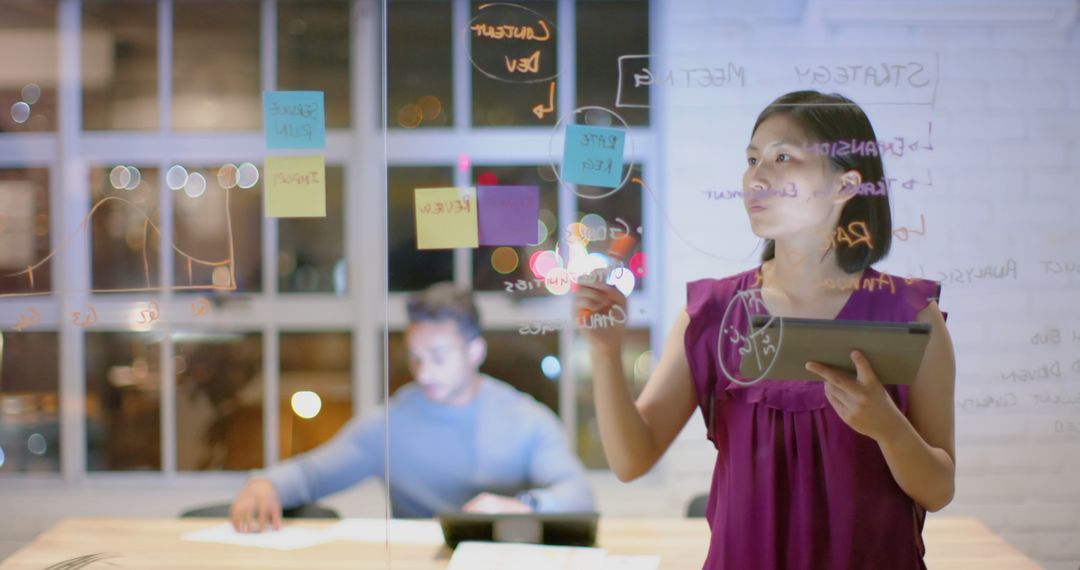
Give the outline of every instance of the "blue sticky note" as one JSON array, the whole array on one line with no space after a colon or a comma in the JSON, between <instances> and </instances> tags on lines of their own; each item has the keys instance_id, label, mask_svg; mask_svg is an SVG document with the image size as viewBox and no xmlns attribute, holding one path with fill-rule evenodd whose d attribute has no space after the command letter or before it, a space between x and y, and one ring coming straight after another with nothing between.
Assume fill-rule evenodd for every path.
<instances>
[{"instance_id":1,"label":"blue sticky note","mask_svg":"<svg viewBox=\"0 0 1080 570\"><path fill-rule=\"evenodd\" d=\"M579 125L567 125L566 130L564 148L562 177L564 182L611 188L620 186L623 176L623 153L625 138L625 131L620 129Z\"/></svg>"},{"instance_id":2,"label":"blue sticky note","mask_svg":"<svg viewBox=\"0 0 1080 570\"><path fill-rule=\"evenodd\" d=\"M320 91L269 91L263 93L263 111L265 139L267 147L273 149L325 149L325 128L324 93Z\"/></svg>"}]
</instances>

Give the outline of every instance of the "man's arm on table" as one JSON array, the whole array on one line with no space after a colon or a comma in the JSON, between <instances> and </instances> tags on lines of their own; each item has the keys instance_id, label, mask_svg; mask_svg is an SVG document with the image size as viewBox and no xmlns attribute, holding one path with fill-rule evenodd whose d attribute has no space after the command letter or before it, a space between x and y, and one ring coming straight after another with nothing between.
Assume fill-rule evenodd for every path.
<instances>
[{"instance_id":1,"label":"man's arm on table","mask_svg":"<svg viewBox=\"0 0 1080 570\"><path fill-rule=\"evenodd\" d=\"M231 506L229 515L235 529L239 532L261 531L266 528L281 528L282 507L288 508L308 503L345 488L379 472L382 464L381 434L384 433L381 413L362 420L352 419L327 443L307 453L298 456L269 469L254 472Z\"/></svg>"}]
</instances>

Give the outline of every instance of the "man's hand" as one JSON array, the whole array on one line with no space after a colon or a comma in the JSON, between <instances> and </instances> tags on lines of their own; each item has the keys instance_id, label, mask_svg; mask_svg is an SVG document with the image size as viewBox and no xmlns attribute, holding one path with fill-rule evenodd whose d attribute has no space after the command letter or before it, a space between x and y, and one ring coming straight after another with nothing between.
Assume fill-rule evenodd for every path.
<instances>
[{"instance_id":1,"label":"man's hand","mask_svg":"<svg viewBox=\"0 0 1080 570\"><path fill-rule=\"evenodd\" d=\"M488 493L480 493L464 505L461 509L466 512L496 514L505 513L528 513L533 512L528 506L514 498Z\"/></svg>"},{"instance_id":2,"label":"man's hand","mask_svg":"<svg viewBox=\"0 0 1080 570\"><path fill-rule=\"evenodd\" d=\"M235 530L240 533L259 532L271 528L279 531L281 527L282 510L278 496L272 482L265 478L251 478L235 499L230 509L230 518Z\"/></svg>"}]
</instances>

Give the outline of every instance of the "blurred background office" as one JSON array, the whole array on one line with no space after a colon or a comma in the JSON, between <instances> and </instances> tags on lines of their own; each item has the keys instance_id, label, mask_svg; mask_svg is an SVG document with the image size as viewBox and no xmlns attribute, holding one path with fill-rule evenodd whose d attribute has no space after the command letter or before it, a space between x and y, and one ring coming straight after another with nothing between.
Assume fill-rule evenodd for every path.
<instances>
[{"instance_id":1,"label":"blurred background office","mask_svg":"<svg viewBox=\"0 0 1080 570\"><path fill-rule=\"evenodd\" d=\"M0 0L0 505L0 558L67 515L173 515L190 506L232 497L249 470L268 466L325 442L353 415L372 412L409 379L402 336L405 294L448 279L476 290L490 349L483 371L512 383L555 411L590 475L604 516L683 516L692 497L708 490L714 455L696 415L656 470L632 484L619 483L607 469L594 420L588 357L573 328L522 335L523 325L569 318L569 296L535 283L537 260L555 267L571 257L568 235L588 253L604 254L621 232L638 238L629 259L630 316L623 366L639 391L692 278L727 275L755 266L759 255L739 200L715 200L707 193L740 189L745 148L756 113L782 90L704 91L661 74L688 61L768 76L779 54L821 54L822 61L881 64L860 55L870 48L894 61L935 61L933 96L921 101L871 101L865 105L881 140L903 136L934 148L886 159L886 171L897 176L893 228L910 227L881 270L944 281L942 301L957 349L957 496L947 513L976 516L1045 567L1074 570L1080 553L1080 453L1080 327L1080 270L1076 270L1080 197L1080 1L955 0L913 6L903 1L777 0L749 2L614 0L523 0L517 7L451 0ZM262 191L262 92L311 89L325 92L327 217L314 219L264 218ZM413 212L413 188L533 184L541 189L537 240L534 246L417 251ZM603 199L560 183L552 140L568 121L627 129L625 185ZM508 80L504 55L471 26L487 20L502 24L548 23L552 37L535 44L544 81ZM371 482L325 501L346 516L384 516L384 489ZM653 56L655 83L643 90L620 56Z\"/></svg>"}]
</instances>

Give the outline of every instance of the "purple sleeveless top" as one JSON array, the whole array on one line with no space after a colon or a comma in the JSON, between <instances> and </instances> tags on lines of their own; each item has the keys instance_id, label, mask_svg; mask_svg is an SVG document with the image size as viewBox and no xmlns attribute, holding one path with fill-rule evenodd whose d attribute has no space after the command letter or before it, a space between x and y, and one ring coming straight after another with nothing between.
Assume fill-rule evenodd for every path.
<instances>
[{"instance_id":1,"label":"purple sleeveless top","mask_svg":"<svg viewBox=\"0 0 1080 570\"><path fill-rule=\"evenodd\" d=\"M876 442L850 428L830 406L824 392L824 382L763 380L749 387L728 380L752 381L739 375L739 343L720 331L729 304L742 307L738 292L760 288L760 267L722 279L704 279L687 283L689 323L685 335L685 348L697 396L717 455L706 514L712 533L705 569L925 569L922 530L926 512L897 485ZM939 283L921 279L904 279L868 268L835 320L856 320L909 322L941 292ZM729 310L724 330L747 331L747 310ZM908 408L908 386L885 386L905 416ZM762 303L750 303L750 314L768 314ZM722 349L723 369L717 355Z\"/></svg>"}]
</instances>

